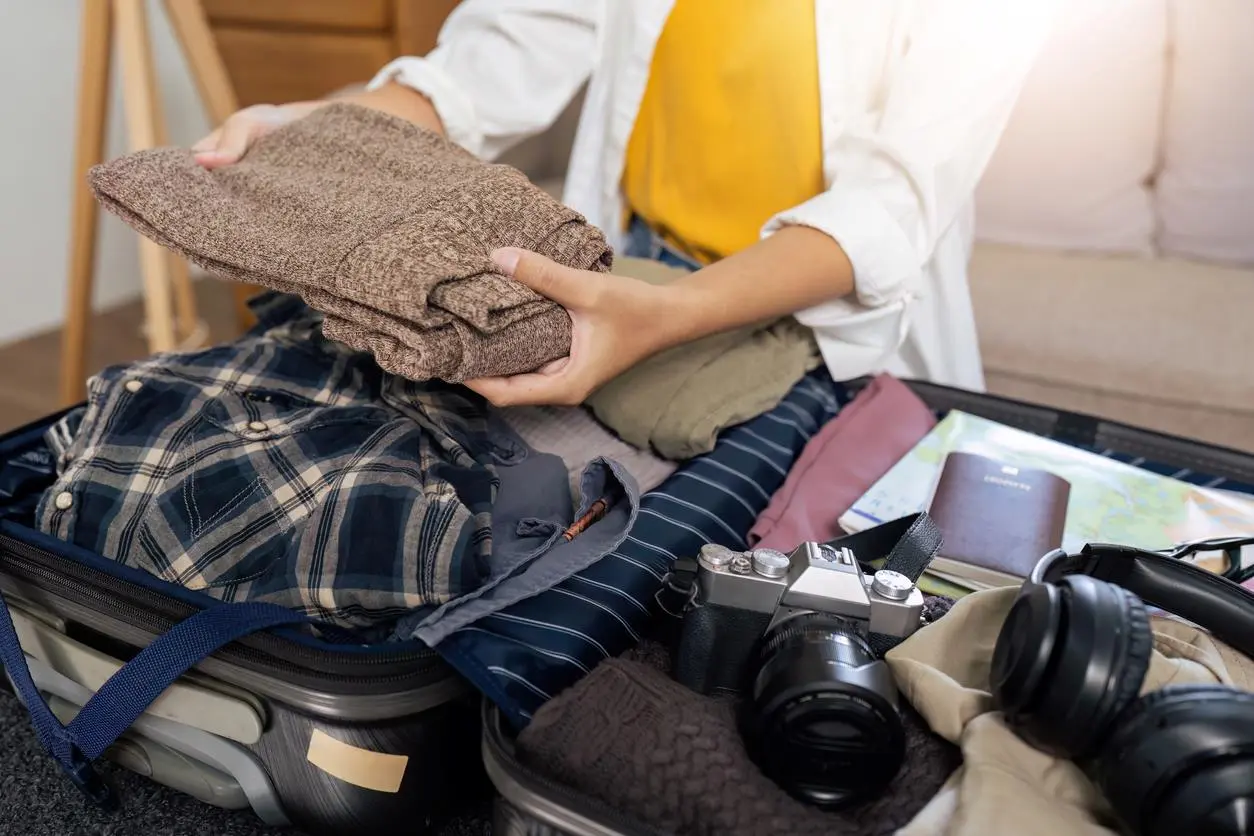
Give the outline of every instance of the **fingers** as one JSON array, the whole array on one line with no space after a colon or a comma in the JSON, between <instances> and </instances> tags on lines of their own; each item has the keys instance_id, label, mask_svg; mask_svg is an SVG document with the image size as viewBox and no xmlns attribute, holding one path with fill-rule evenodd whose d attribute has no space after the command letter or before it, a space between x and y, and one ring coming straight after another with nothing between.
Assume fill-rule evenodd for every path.
<instances>
[{"instance_id":1,"label":"fingers","mask_svg":"<svg viewBox=\"0 0 1254 836\"><path fill-rule=\"evenodd\" d=\"M198 154L211 151L216 148L220 139L222 132L221 126L213 131L207 136L196 143L190 149Z\"/></svg>"},{"instance_id":2,"label":"fingers","mask_svg":"<svg viewBox=\"0 0 1254 836\"><path fill-rule=\"evenodd\" d=\"M504 377L483 378L466 381L464 385L498 407L529 405L575 406L583 402L588 393L568 375L560 373L569 366L569 358L562 358L547 365L538 372Z\"/></svg>"},{"instance_id":3,"label":"fingers","mask_svg":"<svg viewBox=\"0 0 1254 836\"><path fill-rule=\"evenodd\" d=\"M262 123L247 109L232 116L216 131L194 148L197 162L210 169L234 163L241 159L248 147L261 129Z\"/></svg>"},{"instance_id":4,"label":"fingers","mask_svg":"<svg viewBox=\"0 0 1254 836\"><path fill-rule=\"evenodd\" d=\"M285 109L269 105L254 105L237 112L230 117L216 130L193 146L197 162L206 168L210 169L238 162L244 155L251 144L262 134L285 121Z\"/></svg>"},{"instance_id":5,"label":"fingers","mask_svg":"<svg viewBox=\"0 0 1254 836\"><path fill-rule=\"evenodd\" d=\"M543 296L570 310L584 309L592 305L599 287L596 281L596 274L560 265L536 253L514 248L503 248L493 251L492 258L499 270Z\"/></svg>"}]
</instances>

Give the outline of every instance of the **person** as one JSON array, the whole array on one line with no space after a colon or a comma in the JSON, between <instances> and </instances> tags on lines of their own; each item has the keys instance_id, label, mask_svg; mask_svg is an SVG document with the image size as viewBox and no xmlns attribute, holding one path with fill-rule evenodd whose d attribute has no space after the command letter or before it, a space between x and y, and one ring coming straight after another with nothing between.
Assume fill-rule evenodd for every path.
<instances>
[{"instance_id":1,"label":"person","mask_svg":"<svg viewBox=\"0 0 1254 836\"><path fill-rule=\"evenodd\" d=\"M588 84L562 199L605 232L616 251L689 266L692 273L662 288L625 277L572 270L525 251L499 250L492 255L500 270L568 309L574 323L570 355L533 373L466 382L495 405L580 403L596 388L648 356L706 335L792 314L813 331L827 367L838 381L880 371L979 390L984 384L966 273L973 235L973 193L1004 129L1022 84L1051 27L1056 0L463 0L448 17L430 55L393 60L352 101L410 119L489 161L551 125ZM253 140L322 106L323 101L247 107L194 146L200 165L211 168L238 161Z\"/></svg>"}]
</instances>

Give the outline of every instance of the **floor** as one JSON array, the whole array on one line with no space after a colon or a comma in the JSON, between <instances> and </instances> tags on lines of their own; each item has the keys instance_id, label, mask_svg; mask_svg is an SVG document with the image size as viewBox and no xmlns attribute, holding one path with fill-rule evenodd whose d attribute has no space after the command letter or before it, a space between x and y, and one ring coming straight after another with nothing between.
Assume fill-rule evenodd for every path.
<instances>
[{"instance_id":1,"label":"floor","mask_svg":"<svg viewBox=\"0 0 1254 836\"><path fill-rule=\"evenodd\" d=\"M59 397L61 330L57 329L0 347L0 433L42 417L63 407ZM111 365L136 360L149 354L142 332L143 308L139 300L100 313L93 319L87 366L89 374ZM217 342L237 334L230 286L212 278L195 282L200 314L210 328L210 339Z\"/></svg>"}]
</instances>

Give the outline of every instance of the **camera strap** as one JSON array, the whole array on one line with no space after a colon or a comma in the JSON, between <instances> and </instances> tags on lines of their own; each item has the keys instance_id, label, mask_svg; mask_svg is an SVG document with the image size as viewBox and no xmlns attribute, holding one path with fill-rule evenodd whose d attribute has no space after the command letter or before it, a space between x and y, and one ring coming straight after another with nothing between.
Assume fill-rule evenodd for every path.
<instances>
[{"instance_id":1,"label":"camera strap","mask_svg":"<svg viewBox=\"0 0 1254 836\"><path fill-rule=\"evenodd\" d=\"M831 541L827 544L835 549L846 548L853 553L866 573L875 571L871 564L883 557L885 562L878 569L896 571L916 583L939 551L943 542L940 529L926 512L919 512ZM881 657L902 641L901 637L870 632L868 642L876 657Z\"/></svg>"},{"instance_id":2,"label":"camera strap","mask_svg":"<svg viewBox=\"0 0 1254 836\"><path fill-rule=\"evenodd\" d=\"M865 571L872 572L871 564L880 559L886 559L880 569L895 571L906 576L916 583L941 548L942 538L939 528L926 512L919 512L831 541L826 544L834 549L846 548L853 552Z\"/></svg>"},{"instance_id":3,"label":"camera strap","mask_svg":"<svg viewBox=\"0 0 1254 836\"><path fill-rule=\"evenodd\" d=\"M835 549L849 548L862 565L864 571L875 571L868 565L884 557L885 561L880 568L898 572L917 582L942 545L940 529L925 511L897 519L827 543ZM696 594L697 558L685 556L677 559L663 581L663 586L655 595L655 602L669 625L662 629L668 633L674 630L694 601ZM897 637L873 634L868 639L874 652L880 656L902 640Z\"/></svg>"}]
</instances>

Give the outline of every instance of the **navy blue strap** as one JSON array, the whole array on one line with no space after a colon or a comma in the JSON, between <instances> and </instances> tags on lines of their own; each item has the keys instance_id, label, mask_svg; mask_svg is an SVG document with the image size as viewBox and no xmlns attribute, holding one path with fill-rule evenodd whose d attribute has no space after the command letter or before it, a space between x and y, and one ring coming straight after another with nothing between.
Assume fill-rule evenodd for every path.
<instances>
[{"instance_id":1,"label":"navy blue strap","mask_svg":"<svg viewBox=\"0 0 1254 836\"><path fill-rule=\"evenodd\" d=\"M257 602L215 604L181 622L147 646L106 681L66 727L61 724L42 697L30 673L8 607L0 595L0 658L28 712L40 741L85 794L104 807L116 807L116 797L90 765L181 675L223 646L252 633L278 626L317 622L307 616L277 605Z\"/></svg>"}]
</instances>

